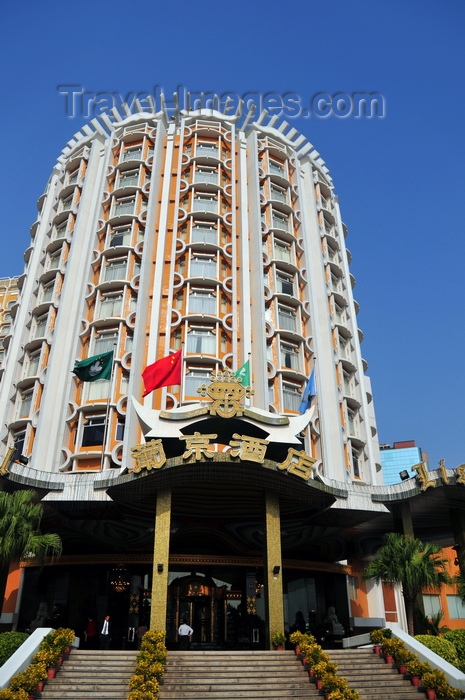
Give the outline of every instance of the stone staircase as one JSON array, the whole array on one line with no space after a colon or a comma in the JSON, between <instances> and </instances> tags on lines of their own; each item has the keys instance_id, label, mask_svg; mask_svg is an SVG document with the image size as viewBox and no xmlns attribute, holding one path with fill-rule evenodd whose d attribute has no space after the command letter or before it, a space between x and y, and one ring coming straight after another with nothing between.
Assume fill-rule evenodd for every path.
<instances>
[{"instance_id":1,"label":"stone staircase","mask_svg":"<svg viewBox=\"0 0 465 700\"><path fill-rule=\"evenodd\" d=\"M310 679L301 662L292 651L169 651L165 675L161 680L159 700L241 700L299 700L322 697L322 693ZM136 651L98 651L73 649L54 679L48 680L40 696L42 700L127 700L129 680L135 669ZM350 686L359 692L361 700L419 700L426 696L400 674L395 666L386 664L383 657L374 654L371 649L329 650L330 658L338 664L338 674L346 678Z\"/></svg>"},{"instance_id":2,"label":"stone staircase","mask_svg":"<svg viewBox=\"0 0 465 700\"><path fill-rule=\"evenodd\" d=\"M395 664L386 664L383 657L376 654L370 649L341 649L328 651L332 661L338 664L338 675L347 679L350 686L359 692L361 700L412 700L424 698L426 693L411 685L410 680L406 680L404 676L400 675Z\"/></svg>"},{"instance_id":3,"label":"stone staircase","mask_svg":"<svg viewBox=\"0 0 465 700\"><path fill-rule=\"evenodd\" d=\"M321 697L321 693L309 679L308 673L292 651L173 651L168 653L168 659L165 673L160 687L159 700L236 700L240 698L268 700L295 700Z\"/></svg>"},{"instance_id":4,"label":"stone staircase","mask_svg":"<svg viewBox=\"0 0 465 700\"><path fill-rule=\"evenodd\" d=\"M128 685L135 668L136 651L110 651L73 649L68 659L66 659L54 679L48 680L40 696L42 700L126 700L129 690Z\"/></svg>"}]
</instances>

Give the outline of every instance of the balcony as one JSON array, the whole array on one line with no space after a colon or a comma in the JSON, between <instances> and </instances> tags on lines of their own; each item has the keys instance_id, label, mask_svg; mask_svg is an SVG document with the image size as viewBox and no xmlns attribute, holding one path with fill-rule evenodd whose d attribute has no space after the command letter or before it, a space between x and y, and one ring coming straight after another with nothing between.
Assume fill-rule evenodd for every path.
<instances>
[{"instance_id":1,"label":"balcony","mask_svg":"<svg viewBox=\"0 0 465 700\"><path fill-rule=\"evenodd\" d=\"M197 226L193 226L191 233L191 243L198 243L211 244L216 245L218 238L218 231L214 228L205 228Z\"/></svg>"},{"instance_id":2,"label":"balcony","mask_svg":"<svg viewBox=\"0 0 465 700\"><path fill-rule=\"evenodd\" d=\"M218 202L216 199L212 199L194 198L193 203L193 212L199 212L218 213Z\"/></svg>"},{"instance_id":3,"label":"balcony","mask_svg":"<svg viewBox=\"0 0 465 700\"><path fill-rule=\"evenodd\" d=\"M219 148L216 146L209 146L205 144L200 144L196 146L195 153L195 157L203 157L219 159Z\"/></svg>"}]
</instances>

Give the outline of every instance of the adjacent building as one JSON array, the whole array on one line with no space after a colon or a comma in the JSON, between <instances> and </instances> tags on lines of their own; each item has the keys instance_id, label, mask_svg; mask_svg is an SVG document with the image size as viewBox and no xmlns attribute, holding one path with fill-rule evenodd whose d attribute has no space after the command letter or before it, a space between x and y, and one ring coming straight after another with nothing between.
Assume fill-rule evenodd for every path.
<instances>
[{"instance_id":1,"label":"adjacent building","mask_svg":"<svg viewBox=\"0 0 465 700\"><path fill-rule=\"evenodd\" d=\"M427 463L427 455L422 452L421 448L417 447L414 440L394 442L391 448L391 444L384 444L380 445L380 450L382 470L384 484L393 484L412 477L412 467L422 462Z\"/></svg>"}]
</instances>

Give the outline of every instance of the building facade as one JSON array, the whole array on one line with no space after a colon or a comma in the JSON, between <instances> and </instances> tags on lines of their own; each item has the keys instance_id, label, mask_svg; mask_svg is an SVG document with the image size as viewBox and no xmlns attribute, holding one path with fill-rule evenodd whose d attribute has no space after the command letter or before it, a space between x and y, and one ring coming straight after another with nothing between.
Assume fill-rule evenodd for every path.
<instances>
[{"instance_id":1,"label":"building facade","mask_svg":"<svg viewBox=\"0 0 465 700\"><path fill-rule=\"evenodd\" d=\"M18 278L19 300L12 308L12 325L2 366L0 439L4 454L13 446L29 460L28 465L3 464L2 488L35 487L45 507L44 526L63 535L64 555L41 570L33 561L12 569L1 622L26 627L35 621L39 601L51 620L82 630L88 615L112 614L115 645L129 644L140 621L168 630L168 643L175 643L178 620L185 615L193 625L197 644L268 645L272 630L291 627L296 614L302 611L310 629L324 632L327 607L334 607L347 630L354 620L377 621L385 617L381 590L361 580L363 562L386 531L407 516L391 493L383 500L381 465L372 395L361 350L346 234L333 184L323 160L303 136L263 115L254 123L210 111L187 113L170 122L160 114L128 113L97 119L74 136L62 152L39 203L23 274ZM182 383L157 389L144 398L141 374L146 366L182 349ZM72 373L75 361L114 351L111 380L83 382ZM302 395L313 370L317 386L310 409L300 414ZM243 387L234 373L248 362L250 386Z\"/></svg>"},{"instance_id":2,"label":"building facade","mask_svg":"<svg viewBox=\"0 0 465 700\"><path fill-rule=\"evenodd\" d=\"M422 462L427 462L427 457L420 448L416 446L415 441L411 440L410 441L394 442L392 447L388 444L380 445L380 451L383 479L384 484L391 484L398 483L404 479L410 478L412 473L412 467Z\"/></svg>"}]
</instances>

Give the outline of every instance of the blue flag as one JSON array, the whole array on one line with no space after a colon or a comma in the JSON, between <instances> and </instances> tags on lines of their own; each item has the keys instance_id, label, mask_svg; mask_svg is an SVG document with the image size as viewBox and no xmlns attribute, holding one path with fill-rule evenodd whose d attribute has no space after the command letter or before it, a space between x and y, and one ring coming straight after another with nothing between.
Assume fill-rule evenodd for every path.
<instances>
[{"instance_id":1,"label":"blue flag","mask_svg":"<svg viewBox=\"0 0 465 700\"><path fill-rule=\"evenodd\" d=\"M305 413L311 406L312 400L315 395L316 397L316 391L315 372L313 368L302 396L302 400L299 409L300 414Z\"/></svg>"}]
</instances>

